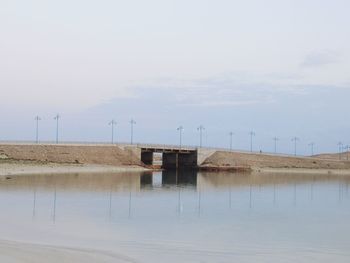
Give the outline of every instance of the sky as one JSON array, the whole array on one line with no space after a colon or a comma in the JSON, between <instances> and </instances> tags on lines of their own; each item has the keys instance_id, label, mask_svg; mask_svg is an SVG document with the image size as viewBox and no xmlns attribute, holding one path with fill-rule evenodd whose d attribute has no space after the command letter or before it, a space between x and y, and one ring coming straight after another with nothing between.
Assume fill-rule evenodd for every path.
<instances>
[{"instance_id":1,"label":"sky","mask_svg":"<svg viewBox=\"0 0 350 263\"><path fill-rule=\"evenodd\" d=\"M350 2L345 0L290 0L247 0L243 1L227 0L131 0L127 1L109 0L57 0L0 0L0 140L33 140L35 136L35 116L40 115L39 134L40 140L53 140L55 136L54 114L60 113L60 140L73 141L109 141L111 136L110 119L116 119L116 140L126 142L130 140L130 119L135 118L135 142L178 144L179 140L178 126L184 126L183 144L198 145L199 140L198 125L204 125L203 145L214 147L229 147L229 131L234 132L234 148L246 150L250 148L249 131L255 131L253 150L273 151L273 137L278 136L278 152L293 153L294 147L291 138L298 137L298 154L310 154L309 143L315 142L315 152L337 152L339 141L350 145L349 131L350 67Z\"/></svg>"}]
</instances>

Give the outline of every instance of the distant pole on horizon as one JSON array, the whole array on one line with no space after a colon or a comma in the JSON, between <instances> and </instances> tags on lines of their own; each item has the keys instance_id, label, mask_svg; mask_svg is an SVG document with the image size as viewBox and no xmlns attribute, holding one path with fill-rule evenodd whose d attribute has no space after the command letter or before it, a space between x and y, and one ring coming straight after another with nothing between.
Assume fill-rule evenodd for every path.
<instances>
[{"instance_id":1,"label":"distant pole on horizon","mask_svg":"<svg viewBox=\"0 0 350 263\"><path fill-rule=\"evenodd\" d=\"M58 113L54 118L55 121L56 119L56 144L58 144L59 132L59 120L61 117Z\"/></svg>"},{"instance_id":2,"label":"distant pole on horizon","mask_svg":"<svg viewBox=\"0 0 350 263\"><path fill-rule=\"evenodd\" d=\"M36 143L40 142L39 141L39 121L42 119L38 116L35 117L36 125Z\"/></svg>"},{"instance_id":3,"label":"distant pole on horizon","mask_svg":"<svg viewBox=\"0 0 350 263\"><path fill-rule=\"evenodd\" d=\"M177 129L179 132L179 146L181 150L182 147L182 133L184 129L182 125L180 125Z\"/></svg>"},{"instance_id":4,"label":"distant pole on horizon","mask_svg":"<svg viewBox=\"0 0 350 263\"><path fill-rule=\"evenodd\" d=\"M349 150L350 146L348 145L347 145L342 148L345 150L346 150L346 158L348 162L349 159Z\"/></svg>"},{"instance_id":5,"label":"distant pole on horizon","mask_svg":"<svg viewBox=\"0 0 350 263\"><path fill-rule=\"evenodd\" d=\"M229 131L230 141L230 151L232 151L233 137L234 133L231 131L230 133Z\"/></svg>"},{"instance_id":6,"label":"distant pole on horizon","mask_svg":"<svg viewBox=\"0 0 350 263\"><path fill-rule=\"evenodd\" d=\"M343 143L342 142L338 142L338 144L337 144L339 148L338 151L339 149L339 160L341 160L342 151L343 145Z\"/></svg>"},{"instance_id":7,"label":"distant pole on horizon","mask_svg":"<svg viewBox=\"0 0 350 263\"><path fill-rule=\"evenodd\" d=\"M277 137L275 137L273 138L274 142L274 152L276 155L277 151L277 141L279 141L279 138Z\"/></svg>"},{"instance_id":8,"label":"distant pole on horizon","mask_svg":"<svg viewBox=\"0 0 350 263\"><path fill-rule=\"evenodd\" d=\"M117 123L113 118L109 123L109 125L111 125L112 130L111 139L111 143L114 144L114 125L118 124Z\"/></svg>"},{"instance_id":9,"label":"distant pole on horizon","mask_svg":"<svg viewBox=\"0 0 350 263\"><path fill-rule=\"evenodd\" d=\"M253 152L253 136L255 136L255 132L252 131L249 133L250 137L250 152Z\"/></svg>"},{"instance_id":10,"label":"distant pole on horizon","mask_svg":"<svg viewBox=\"0 0 350 263\"><path fill-rule=\"evenodd\" d=\"M201 149L202 147L202 134L205 129L206 128L202 125L201 125L196 129L199 131L200 135L200 145L199 145Z\"/></svg>"},{"instance_id":11,"label":"distant pole on horizon","mask_svg":"<svg viewBox=\"0 0 350 263\"><path fill-rule=\"evenodd\" d=\"M297 154L297 141L299 141L299 138L297 137L293 137L292 140L294 143L294 156L298 155Z\"/></svg>"},{"instance_id":12,"label":"distant pole on horizon","mask_svg":"<svg viewBox=\"0 0 350 263\"><path fill-rule=\"evenodd\" d=\"M314 147L315 143L314 142L310 142L312 143L309 143L309 145L311 149L311 156L315 155L314 154Z\"/></svg>"},{"instance_id":13,"label":"distant pole on horizon","mask_svg":"<svg viewBox=\"0 0 350 263\"><path fill-rule=\"evenodd\" d=\"M137 122L133 119L130 120L131 130L131 146L133 143L133 127L136 123Z\"/></svg>"}]
</instances>

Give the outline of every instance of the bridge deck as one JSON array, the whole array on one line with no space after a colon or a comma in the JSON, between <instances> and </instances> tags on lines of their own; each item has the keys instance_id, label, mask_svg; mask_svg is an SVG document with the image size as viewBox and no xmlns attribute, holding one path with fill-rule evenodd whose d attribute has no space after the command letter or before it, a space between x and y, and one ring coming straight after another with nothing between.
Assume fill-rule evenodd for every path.
<instances>
[{"instance_id":1,"label":"bridge deck","mask_svg":"<svg viewBox=\"0 0 350 263\"><path fill-rule=\"evenodd\" d=\"M172 148L164 148L146 147L141 147L141 151L145 152L149 152L166 153L192 153L198 151L195 149L190 149Z\"/></svg>"}]
</instances>

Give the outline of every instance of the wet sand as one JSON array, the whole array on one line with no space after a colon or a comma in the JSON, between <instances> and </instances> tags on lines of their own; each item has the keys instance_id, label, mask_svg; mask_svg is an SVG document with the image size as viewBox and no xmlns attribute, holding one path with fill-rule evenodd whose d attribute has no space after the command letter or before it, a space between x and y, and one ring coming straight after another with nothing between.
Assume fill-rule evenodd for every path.
<instances>
[{"instance_id":1,"label":"wet sand","mask_svg":"<svg viewBox=\"0 0 350 263\"><path fill-rule=\"evenodd\" d=\"M254 172L263 173L275 174L273 173L280 174L302 174L327 175L350 175L350 169L333 169L303 168L252 168L253 173Z\"/></svg>"},{"instance_id":2,"label":"wet sand","mask_svg":"<svg viewBox=\"0 0 350 263\"><path fill-rule=\"evenodd\" d=\"M83 263L114 263L137 262L134 260L126 256L117 254L110 252L91 249L86 249L66 247L53 246L37 244L22 243L18 242L0 240L0 262L13 263L28 263L26 262L44 263L48 262L53 263L62 263L66 262Z\"/></svg>"},{"instance_id":3,"label":"wet sand","mask_svg":"<svg viewBox=\"0 0 350 263\"><path fill-rule=\"evenodd\" d=\"M8 163L0 163L0 178L12 175L21 175L44 174L60 174L83 173L103 173L126 172L139 172L146 171L149 169L139 166L118 166L104 165L82 164L67 164L45 163L16 162ZM350 169L332 169L310 168L266 168L252 167L252 173L266 173L289 174L308 174L331 175L350 175Z\"/></svg>"},{"instance_id":4,"label":"wet sand","mask_svg":"<svg viewBox=\"0 0 350 263\"><path fill-rule=\"evenodd\" d=\"M0 177L12 175L19 175L42 174L54 174L77 173L105 173L112 172L143 171L147 170L143 167L139 166L121 166L101 165L79 164L63 164L47 163L39 164L41 163L18 162L9 162L1 163L0 161Z\"/></svg>"}]
</instances>

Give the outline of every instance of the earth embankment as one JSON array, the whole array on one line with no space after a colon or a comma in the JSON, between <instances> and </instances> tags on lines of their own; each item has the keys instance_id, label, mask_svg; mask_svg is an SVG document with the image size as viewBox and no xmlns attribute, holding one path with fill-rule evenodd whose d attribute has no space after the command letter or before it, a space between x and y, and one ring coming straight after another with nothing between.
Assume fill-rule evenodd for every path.
<instances>
[{"instance_id":1,"label":"earth embankment","mask_svg":"<svg viewBox=\"0 0 350 263\"><path fill-rule=\"evenodd\" d=\"M203 167L224 167L222 168L238 167L250 169L267 168L283 168L290 169L294 168L313 169L350 169L350 161L343 161L327 159L304 157L283 156L277 155L247 153L235 152L231 152L217 151L206 159L201 165Z\"/></svg>"},{"instance_id":2,"label":"earth embankment","mask_svg":"<svg viewBox=\"0 0 350 263\"><path fill-rule=\"evenodd\" d=\"M92 164L101 165L124 166L136 165L141 166L142 164L139 156L132 149L119 147L115 145L103 145L99 146L95 145L42 145L38 144L18 145L0 145L0 159L5 160L31 161L47 163L70 164Z\"/></svg>"}]
</instances>

